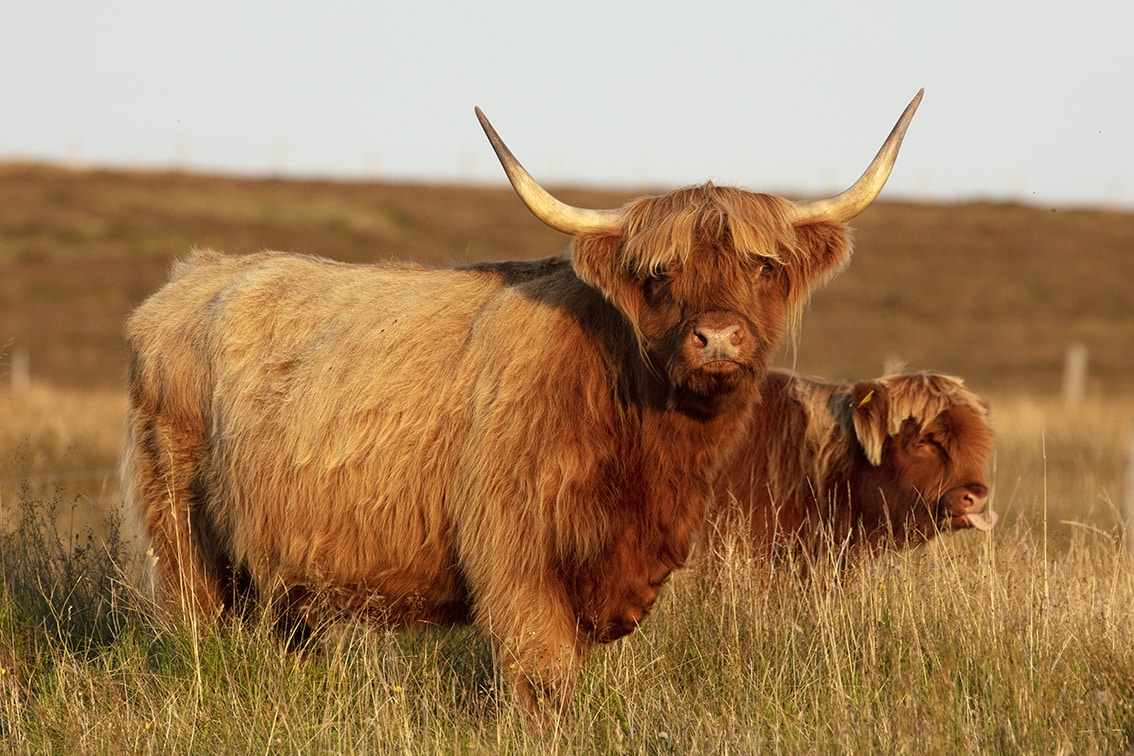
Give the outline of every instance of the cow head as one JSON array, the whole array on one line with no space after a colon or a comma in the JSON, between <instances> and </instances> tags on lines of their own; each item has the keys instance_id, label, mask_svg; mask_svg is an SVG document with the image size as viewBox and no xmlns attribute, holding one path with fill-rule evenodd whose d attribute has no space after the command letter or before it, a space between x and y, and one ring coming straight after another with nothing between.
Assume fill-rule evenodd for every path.
<instances>
[{"instance_id":1,"label":"cow head","mask_svg":"<svg viewBox=\"0 0 1134 756\"><path fill-rule=\"evenodd\" d=\"M778 197L708 184L637 200L618 210L581 209L564 204L545 191L516 160L478 108L477 115L517 193L533 213L551 228L573 235L572 263L579 278L600 291L625 317L647 362L675 392L704 397L724 396L745 385L754 387L780 337L794 326L811 292L846 265L852 251L846 222L865 209L878 194L889 175L902 140L922 95L917 93L866 172L852 187L834 198L798 203Z\"/></svg>"},{"instance_id":2,"label":"cow head","mask_svg":"<svg viewBox=\"0 0 1134 756\"><path fill-rule=\"evenodd\" d=\"M891 376L855 384L850 404L854 431L870 469L858 477L853 495L855 513L866 530L879 529L873 538L884 537L889 530L898 541L918 541L930 539L937 531L973 527L987 531L997 522L995 513L984 514L989 500L985 476L993 451L994 433L989 424L987 403L963 387L959 379L928 373Z\"/></svg>"}]
</instances>

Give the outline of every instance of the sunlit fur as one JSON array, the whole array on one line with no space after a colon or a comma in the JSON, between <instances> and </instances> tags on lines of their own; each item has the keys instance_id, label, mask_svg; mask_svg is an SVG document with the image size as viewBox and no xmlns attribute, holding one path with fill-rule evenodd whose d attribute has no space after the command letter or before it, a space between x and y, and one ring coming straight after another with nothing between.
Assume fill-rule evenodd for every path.
<instances>
[{"instance_id":1,"label":"sunlit fur","mask_svg":"<svg viewBox=\"0 0 1134 756\"><path fill-rule=\"evenodd\" d=\"M756 557L770 558L801 546L809 558L838 561L847 550L884 543L907 546L933 538L939 530L968 526L962 515L982 516L987 500L985 476L995 444L985 401L966 389L959 379L931 373L900 374L854 384L826 383L773 370L764 385L762 402L754 411L746 439L725 469L717 493L713 533L718 542L731 535Z\"/></svg>"},{"instance_id":2,"label":"sunlit fur","mask_svg":"<svg viewBox=\"0 0 1134 756\"><path fill-rule=\"evenodd\" d=\"M126 326L132 355L127 443L122 466L125 493L152 541L160 592L172 609L210 619L270 598L297 619L315 625L351 613L392 625L471 622L487 633L525 708L541 721L561 709L587 646L625 636L647 616L670 572L684 564L711 502L714 482L756 401L768 354L794 320L811 290L847 263L851 250L841 223L791 227L783 221L782 200L708 185L633 203L624 233L576 237L568 257L433 270L414 265L351 266L311 257L267 252L240 258L202 251L176 266L169 282L137 309ZM700 350L698 330L721 329L731 356L722 361Z\"/></svg>"},{"instance_id":3,"label":"sunlit fur","mask_svg":"<svg viewBox=\"0 0 1134 756\"><path fill-rule=\"evenodd\" d=\"M850 257L849 232L844 224L822 223L792 227L787 220L791 203L779 196L752 193L733 187L716 186L710 183L674 191L664 196L637 201L626 207L625 234L611 237L585 237L576 241L575 260L580 277L606 292L629 317L632 325L638 329L639 287L633 285L626 291L612 275L638 282L677 270L682 271L689 289L712 287L718 280L742 280L751 275L743 272L770 262L782 275L781 286L787 330L794 332L810 294L843 268ZM714 261L728 270L716 270L704 257L706 243L718 245L725 254ZM720 291L717 296L744 298L746 291ZM744 313L745 303L724 301L727 306ZM692 258L696 259L695 267L685 271ZM600 259L591 266L591 255Z\"/></svg>"}]
</instances>

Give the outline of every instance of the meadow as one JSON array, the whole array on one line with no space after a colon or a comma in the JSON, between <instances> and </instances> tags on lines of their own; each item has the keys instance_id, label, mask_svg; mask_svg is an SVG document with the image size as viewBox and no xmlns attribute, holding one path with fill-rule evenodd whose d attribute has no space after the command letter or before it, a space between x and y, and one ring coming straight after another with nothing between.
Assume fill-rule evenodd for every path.
<instances>
[{"instance_id":1,"label":"meadow","mask_svg":"<svg viewBox=\"0 0 1134 756\"><path fill-rule=\"evenodd\" d=\"M801 582L787 564L769 576L726 549L676 574L649 621L629 638L594 650L584 666L568 719L545 736L526 731L496 675L487 643L466 629L438 630L411 635L358 627L300 653L288 652L256 621L217 632L173 623L154 610L144 586L145 548L119 510L114 468L122 438L123 318L189 247L208 245L234 252L280 246L354 261L402 256L435 264L555 253L563 240L534 222L506 188L344 184L0 166L0 743L12 753L480 752L647 753L860 752L1123 752L1134 748L1134 564L1126 547L1124 501L1134 415L1134 275L1130 277L1134 214L987 204L879 203L856 221L858 251L848 270L814 298L796 347L786 346L779 362L832 379L878 376L887 360L956 373L990 400L999 443L990 481L1000 524L992 532L947 534L922 548L873 560L842 576L823 572ZM1074 404L1060 398L1063 354L1074 341L1091 350L1086 397ZM5 386L6 357L24 347L31 356L30 386ZM577 204L614 205L630 194L566 188L562 196Z\"/></svg>"}]
</instances>

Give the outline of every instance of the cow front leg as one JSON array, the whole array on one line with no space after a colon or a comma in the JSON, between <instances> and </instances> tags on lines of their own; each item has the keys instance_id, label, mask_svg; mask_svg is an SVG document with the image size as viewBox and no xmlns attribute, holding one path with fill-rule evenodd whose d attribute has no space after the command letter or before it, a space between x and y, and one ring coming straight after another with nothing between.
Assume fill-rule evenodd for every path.
<instances>
[{"instance_id":1,"label":"cow front leg","mask_svg":"<svg viewBox=\"0 0 1134 756\"><path fill-rule=\"evenodd\" d=\"M493 643L498 670L511 687L520 710L533 726L541 730L552 729L566 717L578 672L590 642L589 637L579 629L572 611L565 605L550 607L538 599L523 607L512 605L511 610L478 613L476 624L489 633Z\"/></svg>"},{"instance_id":2,"label":"cow front leg","mask_svg":"<svg viewBox=\"0 0 1134 756\"><path fill-rule=\"evenodd\" d=\"M538 729L547 731L566 720L579 669L585 655L586 643L577 638L565 638L558 642L547 642L536 637L530 630L526 638L507 639L501 644L499 655L507 672L507 677L515 692L517 703L527 719Z\"/></svg>"}]
</instances>

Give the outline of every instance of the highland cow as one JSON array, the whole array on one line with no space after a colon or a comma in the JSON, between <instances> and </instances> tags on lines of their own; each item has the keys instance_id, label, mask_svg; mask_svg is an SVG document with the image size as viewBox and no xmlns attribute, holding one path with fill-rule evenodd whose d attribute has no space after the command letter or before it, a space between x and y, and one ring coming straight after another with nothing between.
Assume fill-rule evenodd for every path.
<instances>
[{"instance_id":1,"label":"highland cow","mask_svg":"<svg viewBox=\"0 0 1134 756\"><path fill-rule=\"evenodd\" d=\"M845 266L851 251L846 222L868 207L885 182L921 96L919 91L862 177L838 197L802 202L707 184L635 201L616 211L570 207L543 190L513 157L478 108L477 115L517 193L539 220L573 237L568 255L536 261L484 263L456 269L429 269L413 264L348 265L308 256L270 252L235 258L204 250L175 266L168 283L139 307L126 326L131 355L127 444L122 463L124 489L153 545L159 591L172 609L209 618L270 600L312 625L352 614L390 625L471 623L486 633L524 708L542 722L562 709L586 649L628 635L648 615L670 573L684 564L709 508L720 466L757 400L767 358L815 288Z\"/></svg>"},{"instance_id":2,"label":"highland cow","mask_svg":"<svg viewBox=\"0 0 1134 756\"><path fill-rule=\"evenodd\" d=\"M960 379L932 373L899 374L853 384L820 382L770 370L744 439L724 470L718 488L713 527L708 530L720 543L732 536L749 555L766 559L784 555L785 551L801 552L805 558L840 564L850 552L874 550L884 543L901 548L928 541L939 532L967 528L990 529L996 522L995 514L986 515L988 492L985 476L995 444L985 401L966 389Z\"/></svg>"}]
</instances>

